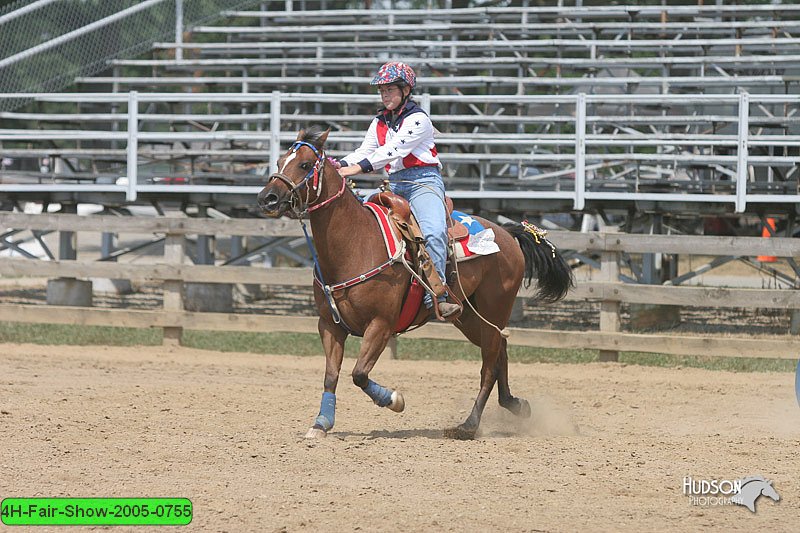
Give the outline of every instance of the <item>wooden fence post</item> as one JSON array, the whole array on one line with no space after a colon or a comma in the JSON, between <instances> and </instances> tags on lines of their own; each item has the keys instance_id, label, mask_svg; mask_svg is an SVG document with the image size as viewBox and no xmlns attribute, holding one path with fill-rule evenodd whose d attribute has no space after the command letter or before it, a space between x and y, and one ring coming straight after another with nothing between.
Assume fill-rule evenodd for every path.
<instances>
[{"instance_id":1,"label":"wooden fence post","mask_svg":"<svg viewBox=\"0 0 800 533\"><path fill-rule=\"evenodd\" d=\"M790 326L789 330L791 335L800 335L800 310L795 309L790 311Z\"/></svg>"},{"instance_id":2,"label":"wooden fence post","mask_svg":"<svg viewBox=\"0 0 800 533\"><path fill-rule=\"evenodd\" d=\"M169 312L183 312L183 307L182 291L183 285L183 280L164 280L163 285L163 310ZM164 259L169 264L179 267L182 265L184 257L184 234L167 234L165 241ZM181 344L183 329L182 327L163 327L163 344L173 346Z\"/></svg>"},{"instance_id":3,"label":"wooden fence post","mask_svg":"<svg viewBox=\"0 0 800 533\"><path fill-rule=\"evenodd\" d=\"M620 305L620 301L601 300L600 317L600 332L620 332L620 319L619 315ZM613 251L603 251L601 254L601 271L600 275L602 281L612 283L619 283L619 252ZM619 352L615 350L600 350L598 359L601 361L618 361Z\"/></svg>"}]
</instances>

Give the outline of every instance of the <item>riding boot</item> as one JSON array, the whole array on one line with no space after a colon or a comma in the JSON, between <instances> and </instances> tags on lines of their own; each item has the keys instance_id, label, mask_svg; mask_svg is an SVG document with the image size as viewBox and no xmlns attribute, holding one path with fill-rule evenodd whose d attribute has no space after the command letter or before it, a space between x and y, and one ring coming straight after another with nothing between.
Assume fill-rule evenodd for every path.
<instances>
[{"instance_id":1,"label":"riding boot","mask_svg":"<svg viewBox=\"0 0 800 533\"><path fill-rule=\"evenodd\" d=\"M443 301L438 303L438 307L439 313L442 318L447 321L456 319L461 313L462 309L460 305Z\"/></svg>"},{"instance_id":2,"label":"riding boot","mask_svg":"<svg viewBox=\"0 0 800 533\"><path fill-rule=\"evenodd\" d=\"M420 246L419 253L419 261L420 269L431 288L436 296L440 297L446 294L446 287L443 282L433 264L427 251L424 246Z\"/></svg>"}]
</instances>

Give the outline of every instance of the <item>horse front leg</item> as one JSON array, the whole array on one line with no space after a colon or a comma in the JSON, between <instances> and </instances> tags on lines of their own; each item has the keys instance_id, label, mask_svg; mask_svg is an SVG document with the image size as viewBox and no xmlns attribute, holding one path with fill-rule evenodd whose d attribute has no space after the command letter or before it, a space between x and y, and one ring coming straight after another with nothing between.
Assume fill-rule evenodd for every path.
<instances>
[{"instance_id":1,"label":"horse front leg","mask_svg":"<svg viewBox=\"0 0 800 533\"><path fill-rule=\"evenodd\" d=\"M392 333L389 325L379 321L373 321L367 328L364 335L359 356L352 372L353 383L360 388L380 407L387 407L394 412L403 412L405 404L403 396L397 391L384 387L369 379L369 374L386 346Z\"/></svg>"},{"instance_id":2,"label":"horse front leg","mask_svg":"<svg viewBox=\"0 0 800 533\"><path fill-rule=\"evenodd\" d=\"M344 346L348 333L338 325L320 317L318 328L326 358L326 369L324 381L324 391L322 397L320 411L313 424L306 434L304 438L321 438L326 436L328 431L335 425L335 409L336 399L335 395L344 353Z\"/></svg>"}]
</instances>

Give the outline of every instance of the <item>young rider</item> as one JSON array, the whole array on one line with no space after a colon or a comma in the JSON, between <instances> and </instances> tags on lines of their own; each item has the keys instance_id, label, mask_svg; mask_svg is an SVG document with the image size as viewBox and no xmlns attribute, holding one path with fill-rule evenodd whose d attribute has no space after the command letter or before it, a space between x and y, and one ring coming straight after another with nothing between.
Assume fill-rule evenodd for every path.
<instances>
[{"instance_id":1,"label":"young rider","mask_svg":"<svg viewBox=\"0 0 800 533\"><path fill-rule=\"evenodd\" d=\"M345 177L385 169L389 173L391 191L406 198L426 240L426 248L443 284L446 280L445 273L447 238L446 209L444 205L444 186L440 170L441 166L434 141L434 129L429 117L410 97L416 82L416 75L411 67L401 62L388 62L380 68L370 84L377 86L384 108L372 121L364 140L357 150L341 159L340 174ZM460 311L460 305L446 302L444 297L440 297L437 308L444 319ZM428 307L432 307L432 297L427 293L425 302Z\"/></svg>"}]
</instances>

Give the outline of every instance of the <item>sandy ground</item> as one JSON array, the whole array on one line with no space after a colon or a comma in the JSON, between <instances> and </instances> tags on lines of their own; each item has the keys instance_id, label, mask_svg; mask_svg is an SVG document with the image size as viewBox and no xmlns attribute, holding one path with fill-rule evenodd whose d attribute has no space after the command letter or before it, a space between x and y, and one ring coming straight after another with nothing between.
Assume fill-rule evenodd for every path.
<instances>
[{"instance_id":1,"label":"sandy ground","mask_svg":"<svg viewBox=\"0 0 800 533\"><path fill-rule=\"evenodd\" d=\"M338 394L337 426L327 439L312 443L301 438L319 408L324 358L221 353L178 348L58 347L0 344L0 496L187 497L194 502L195 518L187 529L199 531L638 531L703 529L797 531L800 515L800 411L795 399L792 374L738 374L690 369L661 369L601 363L583 365L511 364L511 391L532 401L534 416L523 423L498 407L493 393L478 440L466 442L443 439L442 430L465 419L477 389L478 365L473 362L380 361L371 377L404 393L408 409L402 415L375 407L348 379L353 360L346 360ZM696 507L682 493L682 477L732 479L759 474L771 479L782 498L778 503L761 496L755 514L740 506Z\"/></svg>"}]
</instances>

